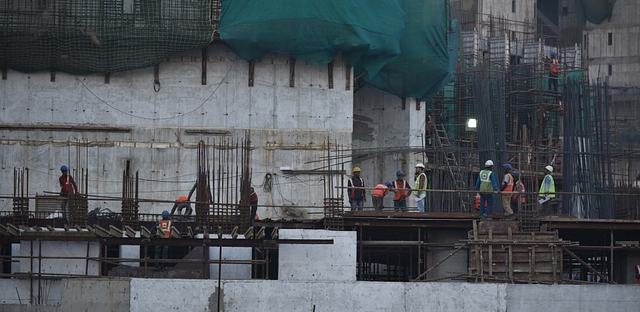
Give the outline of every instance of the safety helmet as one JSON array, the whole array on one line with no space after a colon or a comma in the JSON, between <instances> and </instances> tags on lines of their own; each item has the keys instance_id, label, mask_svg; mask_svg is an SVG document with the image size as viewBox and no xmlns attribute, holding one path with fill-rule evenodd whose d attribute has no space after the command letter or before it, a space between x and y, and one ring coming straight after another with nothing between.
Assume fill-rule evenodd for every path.
<instances>
[{"instance_id":1,"label":"safety helmet","mask_svg":"<svg viewBox=\"0 0 640 312\"><path fill-rule=\"evenodd\" d=\"M384 184L389 187L392 187L392 182L388 181L387 180Z\"/></svg>"},{"instance_id":2,"label":"safety helmet","mask_svg":"<svg viewBox=\"0 0 640 312\"><path fill-rule=\"evenodd\" d=\"M557 54L554 50L553 52L552 50L551 55L553 57L557 56Z\"/></svg>"},{"instance_id":3,"label":"safety helmet","mask_svg":"<svg viewBox=\"0 0 640 312\"><path fill-rule=\"evenodd\" d=\"M168 218L169 216L169 212L166 210L165 209L162 213L162 217L164 218Z\"/></svg>"},{"instance_id":4,"label":"safety helmet","mask_svg":"<svg viewBox=\"0 0 640 312\"><path fill-rule=\"evenodd\" d=\"M396 176L402 176L400 175L404 176L404 173L400 170L399 169L396 173Z\"/></svg>"},{"instance_id":5,"label":"safety helmet","mask_svg":"<svg viewBox=\"0 0 640 312\"><path fill-rule=\"evenodd\" d=\"M508 169L510 170L513 168L509 165L511 164L505 163L503 166L503 167Z\"/></svg>"},{"instance_id":6,"label":"safety helmet","mask_svg":"<svg viewBox=\"0 0 640 312\"><path fill-rule=\"evenodd\" d=\"M487 160L485 163L485 167L490 167L494 165L493 161L491 160Z\"/></svg>"},{"instance_id":7,"label":"safety helmet","mask_svg":"<svg viewBox=\"0 0 640 312\"><path fill-rule=\"evenodd\" d=\"M549 165L544 168L550 172L553 172L553 167Z\"/></svg>"},{"instance_id":8,"label":"safety helmet","mask_svg":"<svg viewBox=\"0 0 640 312\"><path fill-rule=\"evenodd\" d=\"M511 175L515 178L520 176L519 172L514 172L514 173Z\"/></svg>"},{"instance_id":9,"label":"safety helmet","mask_svg":"<svg viewBox=\"0 0 640 312\"><path fill-rule=\"evenodd\" d=\"M361 172L361 169L358 167L354 167L352 171L353 173L357 172Z\"/></svg>"},{"instance_id":10,"label":"safety helmet","mask_svg":"<svg viewBox=\"0 0 640 312\"><path fill-rule=\"evenodd\" d=\"M59 169L62 171L68 171L68 167L65 165L64 165Z\"/></svg>"},{"instance_id":11,"label":"safety helmet","mask_svg":"<svg viewBox=\"0 0 640 312\"><path fill-rule=\"evenodd\" d=\"M419 163L414 167L419 168L417 167L422 168L424 169L425 167L423 163Z\"/></svg>"}]
</instances>

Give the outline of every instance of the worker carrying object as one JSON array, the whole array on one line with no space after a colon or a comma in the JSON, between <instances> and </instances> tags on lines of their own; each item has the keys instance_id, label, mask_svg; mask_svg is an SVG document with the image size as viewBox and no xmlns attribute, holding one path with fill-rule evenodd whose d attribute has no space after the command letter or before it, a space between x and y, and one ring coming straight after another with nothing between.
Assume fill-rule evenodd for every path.
<instances>
[{"instance_id":1,"label":"worker carrying object","mask_svg":"<svg viewBox=\"0 0 640 312\"><path fill-rule=\"evenodd\" d=\"M375 210L377 211L381 211L384 209L383 204L383 200L386 195L390 192L389 189L393 184L389 181L388 181L383 184L380 184L376 185L371 193L372 201Z\"/></svg>"},{"instance_id":2,"label":"worker carrying object","mask_svg":"<svg viewBox=\"0 0 640 312\"><path fill-rule=\"evenodd\" d=\"M353 211L357 210L362 211L363 209L363 203L366 202L366 199L364 187L365 187L363 179L360 177L361 169L358 167L354 167L352 171L354 175L348 181L348 190L349 202L351 205L351 210Z\"/></svg>"}]
</instances>

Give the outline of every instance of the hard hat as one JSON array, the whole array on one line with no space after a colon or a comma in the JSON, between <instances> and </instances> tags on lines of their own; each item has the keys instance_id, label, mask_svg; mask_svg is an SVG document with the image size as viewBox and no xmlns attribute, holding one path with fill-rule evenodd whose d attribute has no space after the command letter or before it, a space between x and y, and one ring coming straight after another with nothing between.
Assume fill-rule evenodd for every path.
<instances>
[{"instance_id":1,"label":"hard hat","mask_svg":"<svg viewBox=\"0 0 640 312\"><path fill-rule=\"evenodd\" d=\"M187 196L181 195L183 196L179 196L179 198L175 201L179 202L182 202L189 201L189 198Z\"/></svg>"},{"instance_id":2,"label":"hard hat","mask_svg":"<svg viewBox=\"0 0 640 312\"><path fill-rule=\"evenodd\" d=\"M65 165L64 165L59 169L62 171L68 171L68 167Z\"/></svg>"},{"instance_id":3,"label":"hard hat","mask_svg":"<svg viewBox=\"0 0 640 312\"><path fill-rule=\"evenodd\" d=\"M162 213L162 217L164 218L168 218L169 216L169 212L166 210L165 209Z\"/></svg>"},{"instance_id":4,"label":"hard hat","mask_svg":"<svg viewBox=\"0 0 640 312\"><path fill-rule=\"evenodd\" d=\"M400 176L405 174L400 170L399 169L396 173L396 176Z\"/></svg>"},{"instance_id":5,"label":"hard hat","mask_svg":"<svg viewBox=\"0 0 640 312\"><path fill-rule=\"evenodd\" d=\"M544 168L550 172L553 172L553 167L549 165Z\"/></svg>"},{"instance_id":6,"label":"hard hat","mask_svg":"<svg viewBox=\"0 0 640 312\"><path fill-rule=\"evenodd\" d=\"M392 187L393 183L392 185L392 182L388 181L387 180L384 184L389 187Z\"/></svg>"},{"instance_id":7,"label":"hard hat","mask_svg":"<svg viewBox=\"0 0 640 312\"><path fill-rule=\"evenodd\" d=\"M516 177L518 177L520 176L519 172L515 172L511 175L515 178Z\"/></svg>"},{"instance_id":8,"label":"hard hat","mask_svg":"<svg viewBox=\"0 0 640 312\"><path fill-rule=\"evenodd\" d=\"M354 167L352 171L353 173L357 172L361 172L361 169L358 167Z\"/></svg>"},{"instance_id":9,"label":"hard hat","mask_svg":"<svg viewBox=\"0 0 640 312\"><path fill-rule=\"evenodd\" d=\"M557 53L554 51L552 51L551 53L551 57L552 55L553 57L557 56Z\"/></svg>"},{"instance_id":10,"label":"hard hat","mask_svg":"<svg viewBox=\"0 0 640 312\"><path fill-rule=\"evenodd\" d=\"M485 167L490 167L494 165L493 161L491 160L487 160L485 163Z\"/></svg>"},{"instance_id":11,"label":"hard hat","mask_svg":"<svg viewBox=\"0 0 640 312\"><path fill-rule=\"evenodd\" d=\"M417 167L422 168L424 169L425 167L423 163L419 163L414 167L419 168Z\"/></svg>"},{"instance_id":12,"label":"hard hat","mask_svg":"<svg viewBox=\"0 0 640 312\"><path fill-rule=\"evenodd\" d=\"M509 165L511 164L506 163L502 166L510 170L513 168Z\"/></svg>"}]
</instances>

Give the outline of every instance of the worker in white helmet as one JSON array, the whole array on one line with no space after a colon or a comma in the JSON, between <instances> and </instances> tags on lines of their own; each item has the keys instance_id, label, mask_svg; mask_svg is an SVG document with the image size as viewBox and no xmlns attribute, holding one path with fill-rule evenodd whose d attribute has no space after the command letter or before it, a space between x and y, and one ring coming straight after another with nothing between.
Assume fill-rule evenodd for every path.
<instances>
[{"instance_id":1,"label":"worker in white helmet","mask_svg":"<svg viewBox=\"0 0 640 312\"><path fill-rule=\"evenodd\" d=\"M427 184L427 178L425 172L425 167L423 163L418 163L415 167L415 178L413 195L414 195L418 206L419 212L425 212L425 204Z\"/></svg>"},{"instance_id":2,"label":"worker in white helmet","mask_svg":"<svg viewBox=\"0 0 640 312\"><path fill-rule=\"evenodd\" d=\"M480 202L479 206L480 216L481 220L493 220L489 216L492 210L493 206L493 192L498 191L497 183L494 175L492 171L493 165L494 165L492 160L487 160L485 163L485 169L480 171L476 184L475 189L480 192Z\"/></svg>"},{"instance_id":3,"label":"worker in white helmet","mask_svg":"<svg viewBox=\"0 0 640 312\"><path fill-rule=\"evenodd\" d=\"M553 213L551 205L552 199L556 198L555 189L555 183L552 174L554 168L548 164L544 169L545 176L540 186L539 193L539 203L543 206L538 209L545 214L551 214Z\"/></svg>"}]
</instances>

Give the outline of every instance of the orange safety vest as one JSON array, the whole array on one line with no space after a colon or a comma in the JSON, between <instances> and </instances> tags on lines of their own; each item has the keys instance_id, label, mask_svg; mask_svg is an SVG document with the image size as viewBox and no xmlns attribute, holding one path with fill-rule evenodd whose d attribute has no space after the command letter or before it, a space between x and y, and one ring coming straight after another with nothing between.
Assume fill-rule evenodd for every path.
<instances>
[{"instance_id":1,"label":"orange safety vest","mask_svg":"<svg viewBox=\"0 0 640 312\"><path fill-rule=\"evenodd\" d=\"M160 220L159 223L159 228L163 231L164 235L163 238L169 238L171 233L170 231L171 229L171 220Z\"/></svg>"},{"instance_id":2,"label":"orange safety vest","mask_svg":"<svg viewBox=\"0 0 640 312\"><path fill-rule=\"evenodd\" d=\"M406 200L406 196L407 198L410 194L410 191L408 190L397 190L393 199L394 201L401 200ZM398 186L397 184L397 180L393 182L393 187L397 189L409 189L410 187L406 181L401 181L405 183L404 184L403 186Z\"/></svg>"},{"instance_id":3,"label":"orange safety vest","mask_svg":"<svg viewBox=\"0 0 640 312\"><path fill-rule=\"evenodd\" d=\"M372 197L382 198L388 194L389 192L388 188L386 185L382 184L377 184L371 194Z\"/></svg>"},{"instance_id":4,"label":"orange safety vest","mask_svg":"<svg viewBox=\"0 0 640 312\"><path fill-rule=\"evenodd\" d=\"M356 191L356 189L352 189L349 189L349 198L351 199L355 197ZM353 179L352 177L349 181L349 187L353 187L356 185L353 183ZM361 191L362 192L362 196L364 199L365 194L365 190L363 189L358 189L357 191ZM361 185L360 187L364 187L364 183L362 178L359 178Z\"/></svg>"},{"instance_id":5,"label":"orange safety vest","mask_svg":"<svg viewBox=\"0 0 640 312\"><path fill-rule=\"evenodd\" d=\"M503 191L504 192L511 192L513 191L514 179L512 175L513 174L508 173L507 174L509 177L509 183L508 181L507 185Z\"/></svg>"},{"instance_id":6,"label":"orange safety vest","mask_svg":"<svg viewBox=\"0 0 640 312\"><path fill-rule=\"evenodd\" d=\"M550 72L553 73L557 74L558 72L558 60L556 59L552 59L552 62L550 66Z\"/></svg>"}]
</instances>

